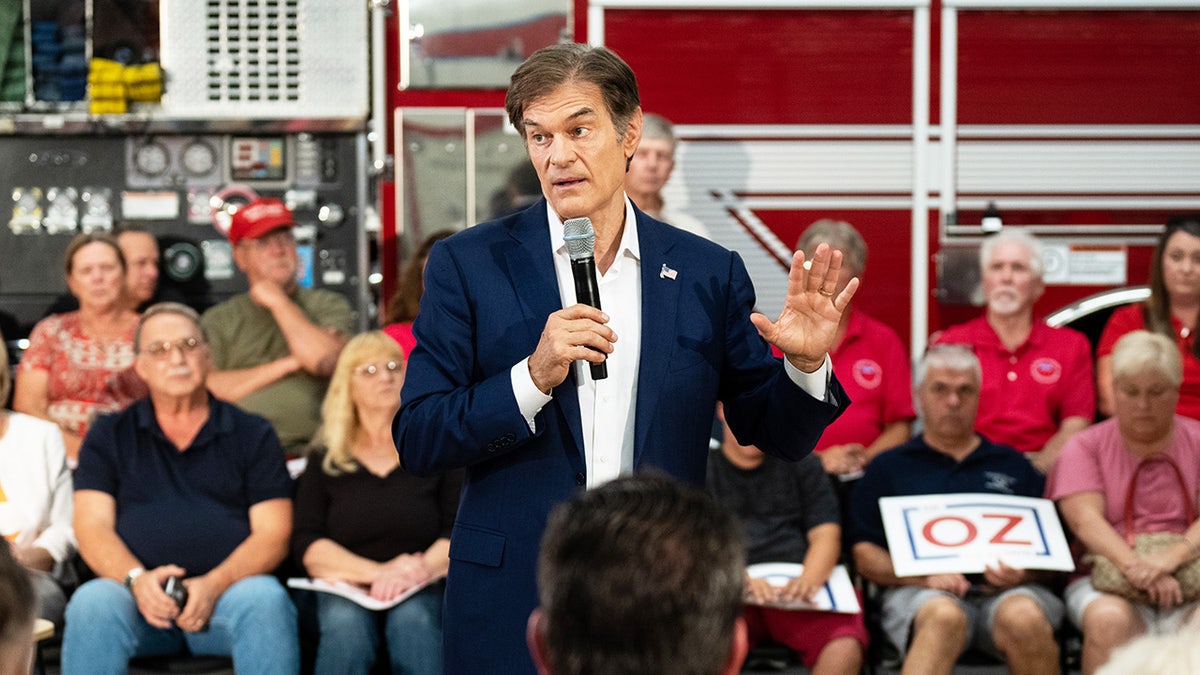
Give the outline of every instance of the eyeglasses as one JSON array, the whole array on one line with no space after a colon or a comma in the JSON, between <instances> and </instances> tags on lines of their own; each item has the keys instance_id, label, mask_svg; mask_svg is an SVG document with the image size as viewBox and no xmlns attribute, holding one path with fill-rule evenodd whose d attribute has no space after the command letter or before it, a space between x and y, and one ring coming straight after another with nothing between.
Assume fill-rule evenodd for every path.
<instances>
[{"instance_id":1,"label":"eyeglasses","mask_svg":"<svg viewBox=\"0 0 1200 675\"><path fill-rule=\"evenodd\" d=\"M141 352L146 354L155 359L164 359L168 357L173 349L178 349L180 353L186 356L194 352L205 344L199 338L193 337L188 337L173 341L152 342L145 345L141 348Z\"/></svg>"},{"instance_id":2,"label":"eyeglasses","mask_svg":"<svg viewBox=\"0 0 1200 675\"><path fill-rule=\"evenodd\" d=\"M363 376L376 376L385 373L396 373L402 370L403 366L401 363L394 361L389 361L384 364L367 363L354 368L354 373Z\"/></svg>"}]
</instances>

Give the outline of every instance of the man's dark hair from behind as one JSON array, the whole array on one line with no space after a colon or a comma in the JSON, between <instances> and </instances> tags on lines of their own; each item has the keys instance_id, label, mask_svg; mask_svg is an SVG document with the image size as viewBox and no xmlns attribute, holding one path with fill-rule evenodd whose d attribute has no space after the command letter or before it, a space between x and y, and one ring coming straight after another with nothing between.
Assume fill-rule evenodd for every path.
<instances>
[{"instance_id":1,"label":"man's dark hair from behind","mask_svg":"<svg viewBox=\"0 0 1200 675\"><path fill-rule=\"evenodd\" d=\"M33 638L32 634L36 604L36 597L33 584L27 572L11 553L8 545L2 545L0 553L0 669L7 668L19 661L24 661L25 653L32 657L31 645Z\"/></svg>"},{"instance_id":2,"label":"man's dark hair from behind","mask_svg":"<svg viewBox=\"0 0 1200 675\"><path fill-rule=\"evenodd\" d=\"M735 519L704 492L660 473L648 472L617 479L559 505L551 514L543 539L538 568L541 641L549 670L555 675L711 675L728 669L741 611L745 560L742 531Z\"/></svg>"},{"instance_id":3,"label":"man's dark hair from behind","mask_svg":"<svg viewBox=\"0 0 1200 675\"><path fill-rule=\"evenodd\" d=\"M525 109L537 98L548 95L564 84L571 82L588 82L598 87L607 106L619 139L623 139L635 112L640 104L636 78L631 68L614 52L606 48L582 44L558 44L539 49L518 67L511 78L505 101L505 107L514 128L524 137L525 133L523 125Z\"/></svg>"}]
</instances>

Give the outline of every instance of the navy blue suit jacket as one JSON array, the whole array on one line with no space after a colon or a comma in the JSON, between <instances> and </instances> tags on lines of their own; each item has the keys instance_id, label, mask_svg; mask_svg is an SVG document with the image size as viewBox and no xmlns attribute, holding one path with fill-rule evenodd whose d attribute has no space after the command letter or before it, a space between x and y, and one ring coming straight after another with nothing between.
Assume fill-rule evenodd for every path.
<instances>
[{"instance_id":1,"label":"navy blue suit jacket","mask_svg":"<svg viewBox=\"0 0 1200 675\"><path fill-rule=\"evenodd\" d=\"M418 344L411 356L393 434L405 468L422 475L466 466L466 479L452 536L445 616L446 674L474 675L534 672L523 637L527 617L537 603L535 575L538 544L550 509L586 485L579 403L573 374L552 392L553 400L538 413L533 434L521 415L511 387L510 368L534 351L549 314L561 308L544 199L523 212L463 231L435 245L428 259L424 295L414 329ZM748 318L754 303L753 287L740 257L708 241L638 213L637 222L641 259L642 331L635 419L634 468L652 467L703 486L715 402L724 401L727 422L742 441L793 461L809 453L824 429L849 401L834 379L825 401L818 401L794 385ZM677 272L674 280L660 275L664 264Z\"/></svg>"}]
</instances>

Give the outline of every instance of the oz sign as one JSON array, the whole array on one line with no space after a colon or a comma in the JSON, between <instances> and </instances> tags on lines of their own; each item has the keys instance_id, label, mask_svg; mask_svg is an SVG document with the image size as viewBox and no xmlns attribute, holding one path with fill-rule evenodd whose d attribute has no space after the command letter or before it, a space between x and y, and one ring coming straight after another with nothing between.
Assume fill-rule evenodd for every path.
<instances>
[{"instance_id":1,"label":"oz sign","mask_svg":"<svg viewBox=\"0 0 1200 675\"><path fill-rule=\"evenodd\" d=\"M1021 568L1072 571L1074 567L1062 528L1052 502L1042 499L990 494L939 494L881 498L880 506L890 551L897 576L911 576L941 573L979 573L989 564L1002 560L1008 565Z\"/></svg>"}]
</instances>

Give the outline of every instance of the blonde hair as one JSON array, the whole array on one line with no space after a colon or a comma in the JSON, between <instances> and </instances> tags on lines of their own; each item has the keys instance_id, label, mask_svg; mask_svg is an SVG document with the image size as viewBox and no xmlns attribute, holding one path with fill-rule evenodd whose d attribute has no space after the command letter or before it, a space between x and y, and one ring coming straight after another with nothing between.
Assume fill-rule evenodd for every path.
<instances>
[{"instance_id":1,"label":"blonde hair","mask_svg":"<svg viewBox=\"0 0 1200 675\"><path fill-rule=\"evenodd\" d=\"M1113 652L1108 662L1097 671L1097 675L1121 675L1134 672L1153 673L1160 675L1184 675L1200 672L1200 648L1197 644L1193 630L1196 626L1193 621L1176 633L1164 635L1144 635L1125 644Z\"/></svg>"},{"instance_id":2,"label":"blonde hair","mask_svg":"<svg viewBox=\"0 0 1200 675\"><path fill-rule=\"evenodd\" d=\"M1124 335L1115 343L1112 354L1112 378L1114 382L1123 377L1136 375L1142 373L1156 373L1161 375L1178 388L1182 382L1182 359L1178 348L1173 340L1160 334L1142 330L1137 330Z\"/></svg>"},{"instance_id":3,"label":"blonde hair","mask_svg":"<svg viewBox=\"0 0 1200 675\"><path fill-rule=\"evenodd\" d=\"M349 341L340 354L322 405L322 426L318 429L315 440L327 449L321 467L329 476L355 472L359 466L353 454L353 443L361 426L361 422L351 394L351 380L356 368L375 359L382 358L404 363L404 354L397 342L380 331L369 331L356 336Z\"/></svg>"}]
</instances>

